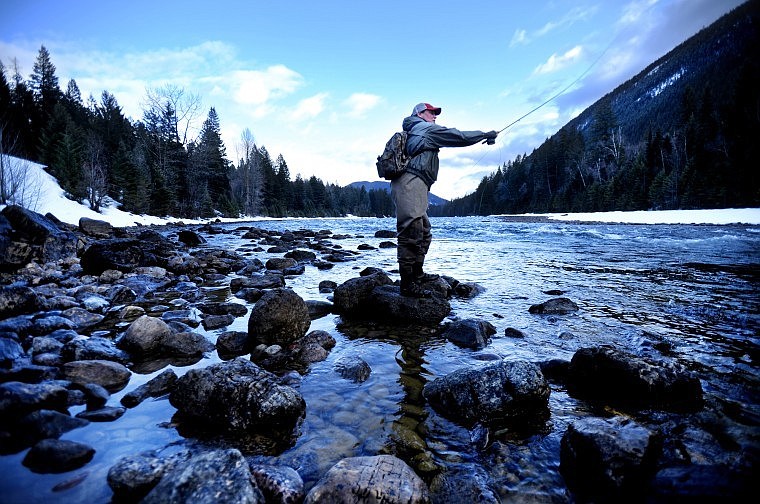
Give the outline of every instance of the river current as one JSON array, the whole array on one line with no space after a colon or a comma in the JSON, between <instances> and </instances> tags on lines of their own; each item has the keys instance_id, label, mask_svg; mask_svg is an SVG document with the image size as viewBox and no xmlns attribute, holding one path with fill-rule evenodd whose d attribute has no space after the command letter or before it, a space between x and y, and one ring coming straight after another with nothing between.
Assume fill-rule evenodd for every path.
<instances>
[{"instance_id":1,"label":"river current","mask_svg":"<svg viewBox=\"0 0 760 504\"><path fill-rule=\"evenodd\" d=\"M109 502L106 472L120 457L154 449L167 453L190 441L237 447L263 462L296 467L309 488L332 465L345 457L395 452L414 466L426 456L432 464L470 473L488 483L502 501L565 502L572 499L559 472L559 442L569 423L595 413L588 404L570 397L561 386L552 385L549 418L543 428L528 432L494 431L485 448L479 434L447 421L426 405L420 391L425 383L460 368L477 366L494 359L541 361L552 359L569 360L579 348L609 344L639 356L680 361L700 378L705 394L734 405L742 413L731 419L755 454L760 410L760 372L758 368L760 328L760 226L578 224L562 222L517 222L501 217L432 218L434 237L425 270L481 285L485 291L471 299L453 299L450 318L486 320L498 328L489 345L481 351L458 348L429 329L381 328L370 324L345 324L334 314L314 321L310 328L328 331L338 342L325 361L313 364L297 386L307 402L306 416L294 444L284 447L236 446L235 441L185 438L171 422L174 411L166 397L143 402L114 423L94 423L61 436L89 444L97 450L93 461L77 471L55 475L35 475L20 464L25 452L0 457L0 502ZM215 225L234 232L203 236L212 244L266 261L270 254L251 251L253 242L241 238L243 227L257 227L270 230L329 229L338 237L330 242L350 251L365 243L374 247L326 272L309 265L303 275L287 278L286 284L305 299L328 300L330 295L318 291L320 280L346 281L367 267L378 267L390 272L396 268L395 249L377 247L383 239L373 237L377 230L396 228L394 219L354 219L269 220ZM334 370L335 361L347 355L360 355L372 368L369 380L358 384L341 378ZM528 309L559 294L573 300L581 310L565 316L531 315ZM117 405L123 395L164 370L142 375L135 373L126 389L113 395L108 405ZM175 367L176 374L221 361L215 352L190 367ZM247 331L247 315L224 329ZM508 327L524 333L522 339L504 335ZM237 300L221 288L218 300ZM203 333L213 342L221 330Z\"/></svg>"}]
</instances>

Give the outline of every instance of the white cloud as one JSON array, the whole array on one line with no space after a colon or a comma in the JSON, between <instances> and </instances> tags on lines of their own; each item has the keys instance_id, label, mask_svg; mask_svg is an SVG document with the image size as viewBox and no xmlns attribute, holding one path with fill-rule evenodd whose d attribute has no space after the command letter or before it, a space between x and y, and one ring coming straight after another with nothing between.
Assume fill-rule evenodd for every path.
<instances>
[{"instance_id":1,"label":"white cloud","mask_svg":"<svg viewBox=\"0 0 760 504\"><path fill-rule=\"evenodd\" d=\"M517 45L524 45L529 42L526 29L519 29L515 31L515 32L510 43L510 47L513 47Z\"/></svg>"},{"instance_id":2,"label":"white cloud","mask_svg":"<svg viewBox=\"0 0 760 504\"><path fill-rule=\"evenodd\" d=\"M321 93L302 100L298 103L292 115L293 120L300 122L306 119L314 118L324 111L325 107L325 102L330 94L327 93Z\"/></svg>"},{"instance_id":3,"label":"white cloud","mask_svg":"<svg viewBox=\"0 0 760 504\"><path fill-rule=\"evenodd\" d=\"M579 60L583 54L583 50L582 46L578 45L569 50L562 55L552 54L546 62L540 65L534 70L534 74L546 74L558 71Z\"/></svg>"},{"instance_id":4,"label":"white cloud","mask_svg":"<svg viewBox=\"0 0 760 504\"><path fill-rule=\"evenodd\" d=\"M344 101L344 105L349 109L348 115L352 117L358 117L377 106L381 100L380 96L364 93L354 93L349 98Z\"/></svg>"},{"instance_id":5,"label":"white cloud","mask_svg":"<svg viewBox=\"0 0 760 504\"><path fill-rule=\"evenodd\" d=\"M268 66L265 70L240 70L232 72L226 76L231 80L229 84L234 100L241 105L263 105L274 99L280 98L292 93L302 85L303 79L301 75L283 65Z\"/></svg>"}]
</instances>

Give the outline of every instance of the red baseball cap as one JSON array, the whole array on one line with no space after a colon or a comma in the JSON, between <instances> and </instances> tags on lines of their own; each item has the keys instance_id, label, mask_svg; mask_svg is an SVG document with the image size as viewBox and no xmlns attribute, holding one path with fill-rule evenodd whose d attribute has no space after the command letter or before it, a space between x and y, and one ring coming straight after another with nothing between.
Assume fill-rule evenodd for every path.
<instances>
[{"instance_id":1,"label":"red baseball cap","mask_svg":"<svg viewBox=\"0 0 760 504\"><path fill-rule=\"evenodd\" d=\"M414 107L412 115L416 115L426 110L428 110L438 116L441 112L441 107L435 107L428 103L419 103Z\"/></svg>"}]
</instances>

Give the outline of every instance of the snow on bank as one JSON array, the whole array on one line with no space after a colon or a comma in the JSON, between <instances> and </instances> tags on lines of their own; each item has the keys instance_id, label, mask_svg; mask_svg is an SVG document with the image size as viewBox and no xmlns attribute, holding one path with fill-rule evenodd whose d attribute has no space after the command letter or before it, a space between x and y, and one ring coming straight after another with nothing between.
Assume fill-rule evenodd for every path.
<instances>
[{"instance_id":1,"label":"snow on bank","mask_svg":"<svg viewBox=\"0 0 760 504\"><path fill-rule=\"evenodd\" d=\"M42 214L50 213L62 221L76 225L81 217L107 221L117 228L136 225L165 224L180 221L187 223L199 223L204 221L137 215L121 211L113 205L103 209L102 213L95 212L88 207L66 198L56 180L44 170L42 165L14 157L5 156L14 171L24 173L30 190L26 192L23 206ZM740 209L649 211L547 214L525 214L513 217L534 217L560 221L605 222L612 223L649 224L741 224L760 225L760 208ZM227 222L235 220L254 220L253 219L220 219Z\"/></svg>"},{"instance_id":2,"label":"snow on bank","mask_svg":"<svg viewBox=\"0 0 760 504\"><path fill-rule=\"evenodd\" d=\"M679 210L611 212L587 213L545 214L550 220L640 224L714 224L718 225L735 224L743 224L760 225L760 208L742 208L739 209Z\"/></svg>"}]
</instances>

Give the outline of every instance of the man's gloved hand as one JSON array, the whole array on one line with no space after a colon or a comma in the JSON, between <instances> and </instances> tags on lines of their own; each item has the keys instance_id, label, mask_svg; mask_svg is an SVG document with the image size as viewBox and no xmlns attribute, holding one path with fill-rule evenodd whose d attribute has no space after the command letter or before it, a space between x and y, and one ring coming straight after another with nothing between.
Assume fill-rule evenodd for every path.
<instances>
[{"instance_id":1,"label":"man's gloved hand","mask_svg":"<svg viewBox=\"0 0 760 504\"><path fill-rule=\"evenodd\" d=\"M495 131L491 131L484 134L486 135L486 139L485 143L488 145L494 145L499 132Z\"/></svg>"}]
</instances>

